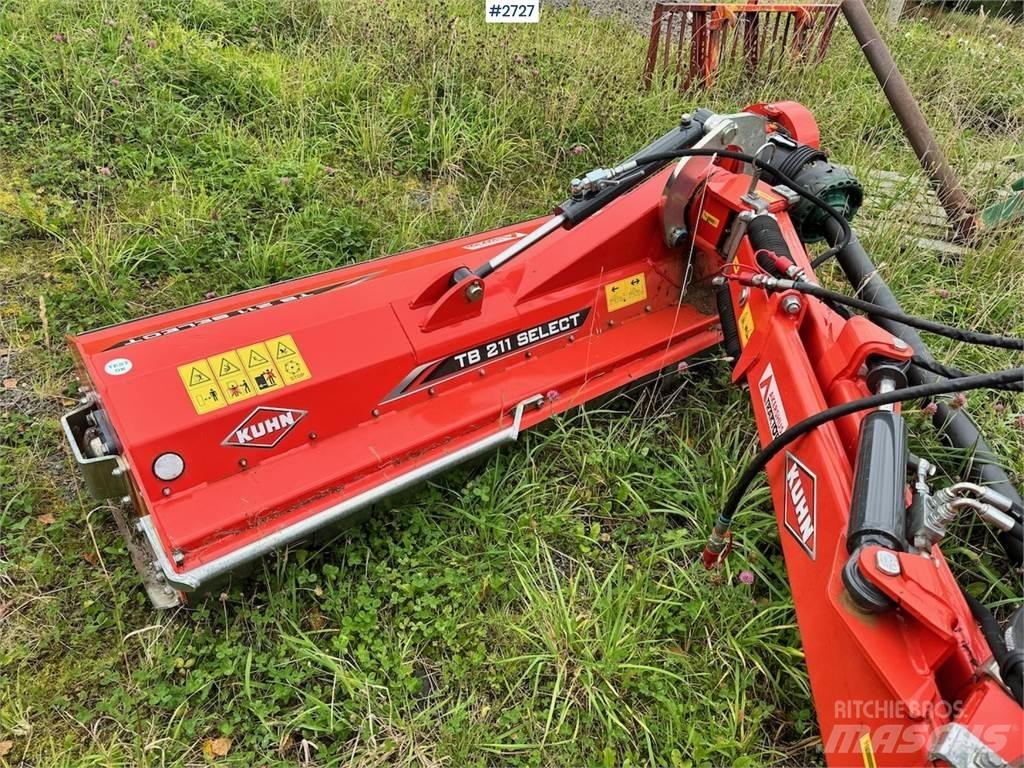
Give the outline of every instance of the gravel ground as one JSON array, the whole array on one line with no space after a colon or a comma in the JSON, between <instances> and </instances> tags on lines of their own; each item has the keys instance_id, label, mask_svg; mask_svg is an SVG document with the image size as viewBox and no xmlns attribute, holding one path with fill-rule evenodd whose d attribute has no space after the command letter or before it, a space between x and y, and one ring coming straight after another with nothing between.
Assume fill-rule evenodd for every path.
<instances>
[{"instance_id":1,"label":"gravel ground","mask_svg":"<svg viewBox=\"0 0 1024 768\"><path fill-rule=\"evenodd\" d=\"M541 0L542 8L560 8L577 7L590 9L591 13L598 15L621 15L632 22L641 29L649 30L651 21L654 0Z\"/></svg>"}]
</instances>

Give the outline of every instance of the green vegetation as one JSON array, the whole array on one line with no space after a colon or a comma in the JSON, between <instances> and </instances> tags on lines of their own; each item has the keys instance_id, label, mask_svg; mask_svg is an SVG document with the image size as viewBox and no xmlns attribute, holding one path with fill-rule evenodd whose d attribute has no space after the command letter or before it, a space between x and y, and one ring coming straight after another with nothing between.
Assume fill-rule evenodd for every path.
<instances>
[{"instance_id":1,"label":"green vegetation","mask_svg":"<svg viewBox=\"0 0 1024 768\"><path fill-rule=\"evenodd\" d=\"M332 543L283 553L227 595L168 615L151 612L108 511L85 497L62 446L57 418L74 400L73 376L62 335L201 299L515 221L547 210L576 172L625 157L695 104L729 111L756 100L798 99L817 112L827 150L865 177L869 168L914 172L916 163L851 37L841 24L825 65L748 83L727 79L710 95L638 91L644 37L620 21L547 8L539 26L484 26L479 2L468 0L13 0L0 7L0 738L0 765L76 766L237 765L740 765L817 761L816 727L767 492L754 489L734 553L723 573L709 576L696 563L709 522L755 442L748 404L714 363L697 369L678 392L563 421L475 469L441 479ZM1024 31L1005 22L953 16L903 24L891 43L954 165L965 171L1021 153L1024 112ZM914 226L877 202L863 213L864 241L910 311L965 325L1020 332L1024 327L1024 233L1004 232L954 264L911 246ZM1013 597L1019 586L998 578L987 532L963 526L950 541L949 555L994 605ZM977 393L968 401L1019 480L1024 468L1020 398ZM936 354L965 368L1005 367L1011 356L936 341ZM955 472L964 458L942 450L922 428L914 448ZM984 202L1012 172L1008 169L970 174L968 184ZM754 572L752 586L736 579L740 569Z\"/></svg>"}]
</instances>

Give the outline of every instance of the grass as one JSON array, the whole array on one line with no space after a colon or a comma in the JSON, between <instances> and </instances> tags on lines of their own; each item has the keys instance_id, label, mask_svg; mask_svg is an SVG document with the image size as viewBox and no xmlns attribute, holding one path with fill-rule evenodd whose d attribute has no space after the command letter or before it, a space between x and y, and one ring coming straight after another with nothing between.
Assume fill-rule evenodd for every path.
<instances>
[{"instance_id":1,"label":"grass","mask_svg":"<svg viewBox=\"0 0 1024 768\"><path fill-rule=\"evenodd\" d=\"M721 574L709 576L695 562L709 522L755 442L749 407L715 363L699 369L680 391L561 421L482 465L439 480L335 541L268 559L254 579L209 602L165 615L149 610L109 513L85 496L62 445L57 420L75 395L63 334L505 223L546 211L576 172L626 156L697 103L726 111L756 100L794 98L815 109L827 149L866 178L869 168L913 173L916 163L849 33L842 26L824 65L752 82L726 77L710 95L637 90L644 39L620 21L546 9L543 23L525 28L483 25L478 2L389 0L16 0L0 16L0 490L0 764L52 766L273 765L744 765L818 762L817 732L767 491L754 489L735 555ZM1012 167L969 174L981 162L1020 156L1024 125L1024 31L1005 22L951 15L903 23L889 38L951 161L983 201L1005 184ZM908 246L914 227L877 201L862 214L863 239L910 311L950 322L1020 333L1024 328L1024 232L992 236L956 264ZM1020 585L1001 577L985 531L964 525L946 548L963 576L997 605L1018 596ZM1024 470L1020 399L978 393L968 402L1019 481ZM941 359L981 370L1010 364L1010 356L936 341ZM943 449L921 427L914 447L956 473L966 458ZM735 579L741 568L756 574L751 587Z\"/></svg>"}]
</instances>

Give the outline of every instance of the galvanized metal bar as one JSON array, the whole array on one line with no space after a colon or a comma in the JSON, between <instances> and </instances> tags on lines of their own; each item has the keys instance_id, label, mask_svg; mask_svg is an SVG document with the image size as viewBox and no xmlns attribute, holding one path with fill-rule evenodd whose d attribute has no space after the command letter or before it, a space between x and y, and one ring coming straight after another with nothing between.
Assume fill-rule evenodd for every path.
<instances>
[{"instance_id":1,"label":"galvanized metal bar","mask_svg":"<svg viewBox=\"0 0 1024 768\"><path fill-rule=\"evenodd\" d=\"M146 538L155 556L155 564L171 587L183 592L195 592L271 552L298 541L392 495L401 492L462 463L485 454L502 445L518 440L524 409L543 400L540 394L520 402L514 409L510 425L484 438L411 471L398 476L363 493L327 508L317 514L274 532L217 559L185 571L177 571L168 557L150 516L141 517L137 523L138 529Z\"/></svg>"}]
</instances>

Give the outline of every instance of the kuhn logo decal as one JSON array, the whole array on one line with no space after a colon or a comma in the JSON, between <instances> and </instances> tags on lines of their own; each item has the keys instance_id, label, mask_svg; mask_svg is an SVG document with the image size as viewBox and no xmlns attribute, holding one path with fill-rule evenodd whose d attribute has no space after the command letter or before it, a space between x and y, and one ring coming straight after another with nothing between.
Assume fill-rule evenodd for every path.
<instances>
[{"instance_id":1,"label":"kuhn logo decal","mask_svg":"<svg viewBox=\"0 0 1024 768\"><path fill-rule=\"evenodd\" d=\"M308 412L302 410L266 407L257 408L231 432L222 444L228 446L267 448L274 448Z\"/></svg>"},{"instance_id":2,"label":"kuhn logo decal","mask_svg":"<svg viewBox=\"0 0 1024 768\"><path fill-rule=\"evenodd\" d=\"M758 383L758 388L764 407L769 428L773 438L777 437L789 428L789 424L775 377L772 365L768 364Z\"/></svg>"},{"instance_id":3,"label":"kuhn logo decal","mask_svg":"<svg viewBox=\"0 0 1024 768\"><path fill-rule=\"evenodd\" d=\"M792 454L787 451L785 467L785 480L784 525L810 557L814 561L816 549L816 475Z\"/></svg>"}]
</instances>

